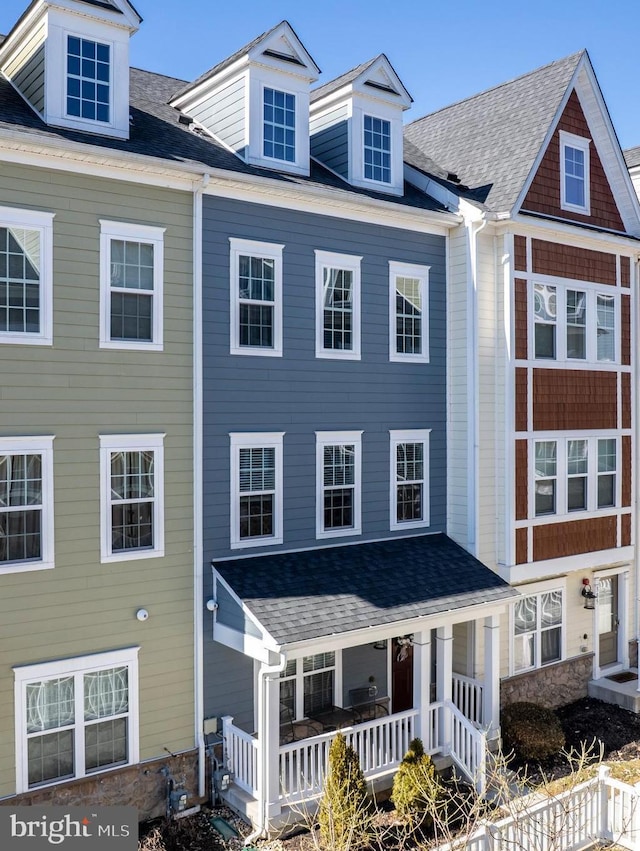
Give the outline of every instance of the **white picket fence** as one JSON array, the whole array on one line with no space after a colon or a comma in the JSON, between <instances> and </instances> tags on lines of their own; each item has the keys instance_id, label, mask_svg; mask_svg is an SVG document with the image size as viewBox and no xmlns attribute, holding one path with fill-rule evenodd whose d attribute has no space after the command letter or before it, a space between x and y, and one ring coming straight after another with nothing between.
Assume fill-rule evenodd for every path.
<instances>
[{"instance_id":1,"label":"white picket fence","mask_svg":"<svg viewBox=\"0 0 640 851\"><path fill-rule=\"evenodd\" d=\"M483 822L469 835L461 836L452 842L438 846L434 851L522 851L577 851L596 847L601 843L635 851L640 851L640 786L631 786L609 777L609 768L601 767L597 777L553 797L538 800L532 796L528 798L516 798L510 803L511 814L495 822Z\"/></svg>"}]
</instances>

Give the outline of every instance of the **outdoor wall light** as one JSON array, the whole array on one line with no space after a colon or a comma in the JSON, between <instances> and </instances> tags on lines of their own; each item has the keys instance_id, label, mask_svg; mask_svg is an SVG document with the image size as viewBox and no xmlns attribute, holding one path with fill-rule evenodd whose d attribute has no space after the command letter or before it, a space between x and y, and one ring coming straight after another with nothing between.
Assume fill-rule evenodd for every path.
<instances>
[{"instance_id":1,"label":"outdoor wall light","mask_svg":"<svg viewBox=\"0 0 640 851\"><path fill-rule=\"evenodd\" d=\"M593 591L590 584L590 580L585 577L582 581L582 586L581 595L585 598L584 607L587 610L595 610L595 602L598 596Z\"/></svg>"}]
</instances>

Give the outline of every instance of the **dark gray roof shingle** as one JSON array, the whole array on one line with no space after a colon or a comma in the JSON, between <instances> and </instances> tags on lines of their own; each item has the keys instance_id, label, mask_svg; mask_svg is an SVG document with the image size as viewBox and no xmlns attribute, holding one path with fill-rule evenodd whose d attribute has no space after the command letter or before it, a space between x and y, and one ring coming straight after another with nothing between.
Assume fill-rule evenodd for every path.
<instances>
[{"instance_id":1,"label":"dark gray roof shingle","mask_svg":"<svg viewBox=\"0 0 640 851\"><path fill-rule=\"evenodd\" d=\"M405 127L405 160L418 169L430 173L421 157L426 157L439 164L440 168L456 175L463 187L468 187L470 197L483 203L490 209L497 212L510 211L518 198L578 64L587 51L581 51L419 119ZM466 190L459 187L457 191L464 195Z\"/></svg>"},{"instance_id":2,"label":"dark gray roof shingle","mask_svg":"<svg viewBox=\"0 0 640 851\"><path fill-rule=\"evenodd\" d=\"M321 98L335 91L351 82L355 79L375 62L377 57L372 59L359 65L336 78L312 90L310 94L310 102L312 103Z\"/></svg>"},{"instance_id":3,"label":"dark gray roof shingle","mask_svg":"<svg viewBox=\"0 0 640 851\"><path fill-rule=\"evenodd\" d=\"M505 602L518 595L505 581L442 533L394 540L284 554L278 554L214 563L216 569L279 645L340 634L361 628L385 625L484 603Z\"/></svg>"},{"instance_id":4,"label":"dark gray roof shingle","mask_svg":"<svg viewBox=\"0 0 640 851\"><path fill-rule=\"evenodd\" d=\"M628 149L623 152L624 157L627 167L630 168L640 165L640 146L635 146L635 147Z\"/></svg>"}]
</instances>

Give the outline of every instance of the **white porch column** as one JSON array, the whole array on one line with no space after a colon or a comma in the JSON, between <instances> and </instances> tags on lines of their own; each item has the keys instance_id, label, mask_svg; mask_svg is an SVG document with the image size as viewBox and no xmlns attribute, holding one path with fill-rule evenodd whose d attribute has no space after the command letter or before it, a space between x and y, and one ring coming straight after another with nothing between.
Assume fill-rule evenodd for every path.
<instances>
[{"instance_id":1,"label":"white porch column","mask_svg":"<svg viewBox=\"0 0 640 851\"><path fill-rule=\"evenodd\" d=\"M452 671L453 649L453 633L451 624L436 629L436 655L437 662L436 685L436 697L438 702L447 703L452 701ZM440 732L442 749L445 754L450 751L452 739L452 719L450 711L445 707L442 713L442 722Z\"/></svg>"},{"instance_id":2,"label":"white porch column","mask_svg":"<svg viewBox=\"0 0 640 851\"><path fill-rule=\"evenodd\" d=\"M280 814L281 808L279 801L279 762L280 728L279 675L275 673L266 674L264 685L264 730L259 732L261 737L259 741L264 761L263 775L264 779L264 796L266 817L270 819Z\"/></svg>"},{"instance_id":3,"label":"white porch column","mask_svg":"<svg viewBox=\"0 0 640 851\"><path fill-rule=\"evenodd\" d=\"M431 748L431 727L429 723L430 685L431 653L430 629L414 633L413 660L413 705L418 711L415 735L422 739L425 749Z\"/></svg>"},{"instance_id":4,"label":"white porch column","mask_svg":"<svg viewBox=\"0 0 640 851\"><path fill-rule=\"evenodd\" d=\"M484 677L483 700L483 723L490 739L497 734L499 727L500 703L500 638L499 615L492 615L484 619Z\"/></svg>"}]
</instances>

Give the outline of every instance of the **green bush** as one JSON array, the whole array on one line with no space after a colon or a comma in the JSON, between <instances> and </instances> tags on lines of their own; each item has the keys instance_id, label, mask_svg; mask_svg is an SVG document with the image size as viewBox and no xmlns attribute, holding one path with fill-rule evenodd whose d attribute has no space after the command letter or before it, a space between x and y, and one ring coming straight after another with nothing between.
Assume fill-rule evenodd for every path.
<instances>
[{"instance_id":1,"label":"green bush","mask_svg":"<svg viewBox=\"0 0 640 851\"><path fill-rule=\"evenodd\" d=\"M439 800L442 795L442 790L437 778L431 758L425 754L422 741L417 738L412 740L394 778L391 799L399 816L413 826L418 822L423 825L431 821Z\"/></svg>"},{"instance_id":2,"label":"green bush","mask_svg":"<svg viewBox=\"0 0 640 851\"><path fill-rule=\"evenodd\" d=\"M352 747L347 745L343 735L339 732L332 742L329 750L328 769L318 813L318 818L322 848L328 851L348 851L368 845L371 819L368 806L366 782L356 753Z\"/></svg>"},{"instance_id":3,"label":"green bush","mask_svg":"<svg viewBox=\"0 0 640 851\"><path fill-rule=\"evenodd\" d=\"M557 753L564 747L565 739L558 717L553 710L531 702L518 702L506 706L502 712L501 729L505 754L512 750L517 759L523 761L532 760L541 761Z\"/></svg>"}]
</instances>

